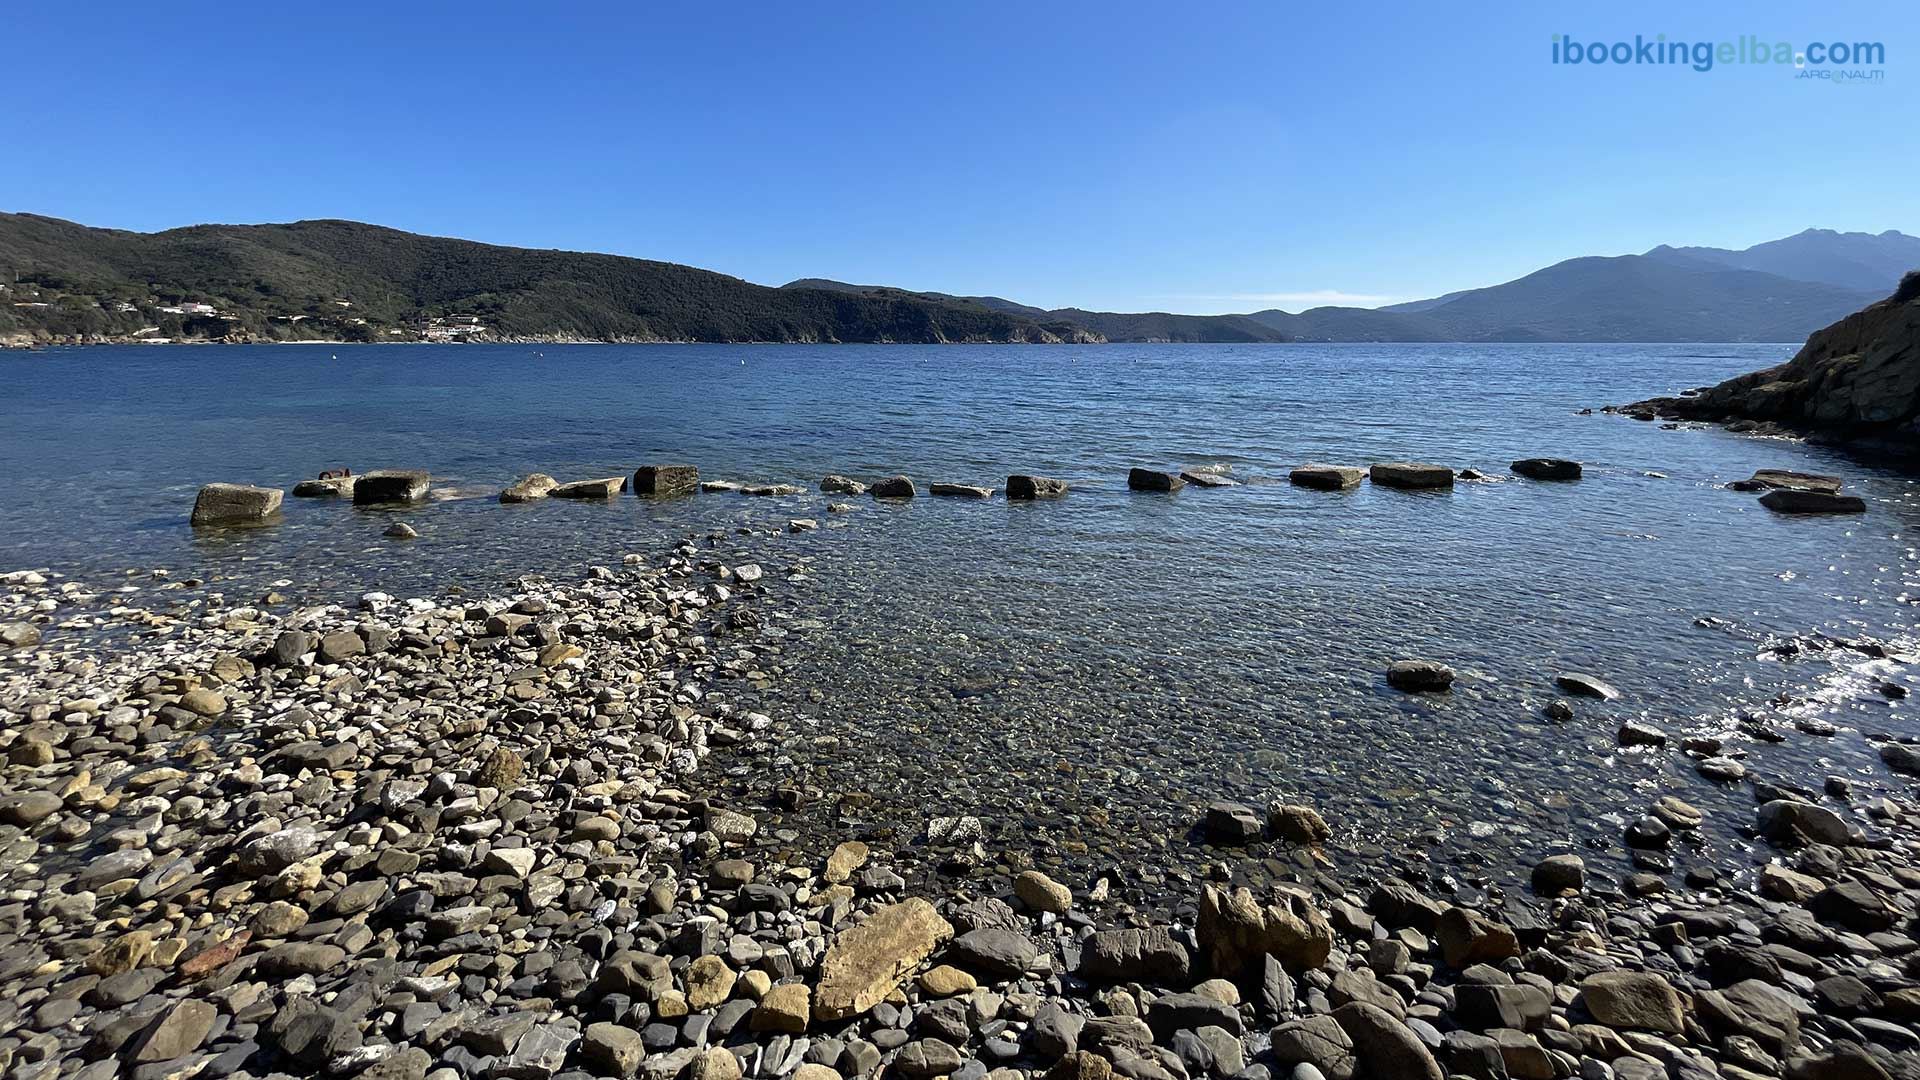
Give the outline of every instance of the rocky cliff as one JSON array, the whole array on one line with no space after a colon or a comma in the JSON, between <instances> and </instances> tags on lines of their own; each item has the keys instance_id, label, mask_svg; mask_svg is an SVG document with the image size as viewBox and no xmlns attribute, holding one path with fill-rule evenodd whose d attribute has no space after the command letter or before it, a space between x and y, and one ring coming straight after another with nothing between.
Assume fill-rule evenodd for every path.
<instances>
[{"instance_id":1,"label":"rocky cliff","mask_svg":"<svg viewBox=\"0 0 1920 1080\"><path fill-rule=\"evenodd\" d=\"M1893 295L1812 334L1798 353L1786 364L1747 374L1679 397L1657 398L1618 408L1621 413L1649 420L1659 418L1714 421L1740 425L1745 429L1777 430L1842 442L1910 451L1920 450L1920 270L1908 273Z\"/></svg>"}]
</instances>

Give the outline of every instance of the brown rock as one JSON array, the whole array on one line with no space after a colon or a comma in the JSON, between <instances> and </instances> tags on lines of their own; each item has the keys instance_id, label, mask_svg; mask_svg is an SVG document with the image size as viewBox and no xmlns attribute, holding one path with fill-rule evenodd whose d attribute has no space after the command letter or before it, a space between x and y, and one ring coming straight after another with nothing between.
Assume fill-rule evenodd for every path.
<instances>
[{"instance_id":1,"label":"brown rock","mask_svg":"<svg viewBox=\"0 0 1920 1080\"><path fill-rule=\"evenodd\" d=\"M842 1019L865 1013L899 986L902 980L937 948L954 937L954 928L924 899L913 898L879 910L861 924L841 933L829 948L822 963L813 1003L813 1013L824 1020Z\"/></svg>"}]
</instances>

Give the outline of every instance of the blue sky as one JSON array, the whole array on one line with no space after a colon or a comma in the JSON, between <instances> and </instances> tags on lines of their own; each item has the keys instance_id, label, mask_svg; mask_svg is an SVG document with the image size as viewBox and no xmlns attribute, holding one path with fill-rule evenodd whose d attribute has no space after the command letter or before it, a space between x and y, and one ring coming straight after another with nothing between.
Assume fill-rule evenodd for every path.
<instances>
[{"instance_id":1,"label":"blue sky","mask_svg":"<svg viewBox=\"0 0 1920 1080\"><path fill-rule=\"evenodd\" d=\"M1566 257L1639 251L1661 242L1742 247L1810 227L1920 232L1920 154L1910 126L1920 78L1920 4L1505 4L1309 5L1249 4L615 4L47 5L9 12L10 134L0 154L0 207L129 229L338 216L497 243L606 251L690 263L769 284L809 275L1112 310L1237 311L1416 298L1508 279ZM1884 81L1861 86L1796 78L1790 66L1644 67L1553 65L1556 32L1587 43L1666 34L1671 39L1884 42Z\"/></svg>"}]
</instances>

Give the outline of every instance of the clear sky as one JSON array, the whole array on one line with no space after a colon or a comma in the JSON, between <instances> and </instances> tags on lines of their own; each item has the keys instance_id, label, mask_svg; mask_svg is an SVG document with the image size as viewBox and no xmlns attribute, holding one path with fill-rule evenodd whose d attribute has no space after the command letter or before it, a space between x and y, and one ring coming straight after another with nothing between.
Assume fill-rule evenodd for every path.
<instances>
[{"instance_id":1,"label":"clear sky","mask_svg":"<svg viewBox=\"0 0 1920 1080\"><path fill-rule=\"evenodd\" d=\"M1661 242L1741 247L1811 227L1920 232L1920 3L1315 4L965 3L388 3L374 4L42 4L8 9L8 133L0 147L0 207L129 229L336 217L505 244L596 250L690 263L768 284L812 275L1100 309L1211 312L1411 299L1505 280L1566 257L1639 251ZM1883 42L1883 80L1851 85L1801 78L1790 65L1555 66L1554 34L1586 42L1628 39Z\"/></svg>"}]
</instances>

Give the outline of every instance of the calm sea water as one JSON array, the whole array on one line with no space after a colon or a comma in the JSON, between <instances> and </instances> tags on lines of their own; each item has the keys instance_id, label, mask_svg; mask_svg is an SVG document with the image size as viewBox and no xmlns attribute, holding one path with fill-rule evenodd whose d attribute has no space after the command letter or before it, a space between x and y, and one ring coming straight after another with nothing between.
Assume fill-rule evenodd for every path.
<instances>
[{"instance_id":1,"label":"calm sea water","mask_svg":"<svg viewBox=\"0 0 1920 1080\"><path fill-rule=\"evenodd\" d=\"M1618 752L1613 730L1630 717L1679 733L1725 732L1747 715L1780 726L1814 713L1845 727L1835 739L1728 740L1761 775L1816 787L1829 772L1887 784L1861 733L1920 730L1870 686L1905 669L1843 651L1785 663L1761 655L1765 643L1819 632L1904 643L1913 625L1915 491L1910 480L1794 443L1679 430L1577 411L1699 385L1784 359L1792 346L1033 346L183 347L74 349L0 357L0 494L0 568L49 567L92 581L158 566L206 577L237 600L275 583L301 601L504 586L523 572L571 573L698 532L812 516L836 527L772 541L771 561L810 564L779 704L807 724L776 770L785 778L875 797L796 813L795 827L910 832L929 813L979 813L999 846L1088 874L1151 850L1173 864L1205 858L1186 832L1206 800L1285 795L1319 802L1355 858L1496 865L1571 846L1613 858L1623 811L1674 791L1715 815L1692 859L1726 859L1733 828L1751 821L1751 794L1701 781L1675 754ZM1035 505L924 499L831 518L822 496L498 505L491 496L525 471L588 479L675 460L696 463L706 478L813 484L830 472L997 485L1011 471L1069 479L1068 499ZM214 479L279 485L337 466L430 468L445 499L401 513L423 536L408 544L380 537L395 513L292 498L278 527L196 535L185 523L196 487ZM1503 473L1510 459L1535 454L1583 460L1579 484L1465 483L1450 493L1306 492L1284 482L1292 464L1414 459ZM1860 518L1785 519L1720 486L1762 466L1841 472L1872 507ZM1156 496L1125 491L1126 468L1225 465L1245 486ZM1555 672L1605 676L1626 695L1560 726L1540 720ZM1396 657L1438 658L1463 672L1453 695L1418 699L1386 690L1380 672Z\"/></svg>"}]
</instances>

